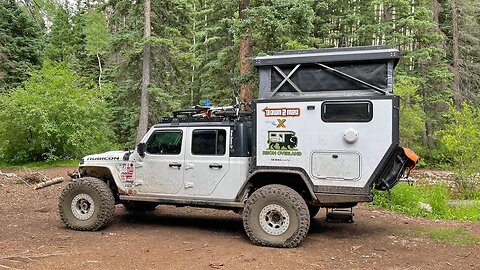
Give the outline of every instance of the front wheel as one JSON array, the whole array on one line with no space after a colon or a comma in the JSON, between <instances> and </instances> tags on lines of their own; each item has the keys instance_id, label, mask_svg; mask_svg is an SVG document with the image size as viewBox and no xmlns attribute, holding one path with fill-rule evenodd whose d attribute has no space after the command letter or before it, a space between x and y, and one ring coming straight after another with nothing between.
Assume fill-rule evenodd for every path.
<instances>
[{"instance_id":1,"label":"front wheel","mask_svg":"<svg viewBox=\"0 0 480 270\"><path fill-rule=\"evenodd\" d=\"M63 190L59 202L59 208L60 216L66 227L76 230L95 231L106 227L111 221L115 208L115 200L111 190L106 183L99 179L90 177L85 177L69 183Z\"/></svg>"},{"instance_id":2,"label":"front wheel","mask_svg":"<svg viewBox=\"0 0 480 270\"><path fill-rule=\"evenodd\" d=\"M308 232L310 223L310 217L307 205L302 197L294 190L286 186L280 185L267 185L254 192L248 199L244 208L243 215L243 224L246 232L251 241L258 245L277 247L295 247L301 242Z\"/></svg>"}]
</instances>

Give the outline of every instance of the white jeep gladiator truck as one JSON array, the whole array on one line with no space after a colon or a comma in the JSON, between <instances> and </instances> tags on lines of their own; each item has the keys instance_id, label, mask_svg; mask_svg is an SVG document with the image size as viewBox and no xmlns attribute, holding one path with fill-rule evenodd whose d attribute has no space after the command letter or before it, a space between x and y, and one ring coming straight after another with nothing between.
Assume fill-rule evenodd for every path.
<instances>
[{"instance_id":1,"label":"white jeep gladiator truck","mask_svg":"<svg viewBox=\"0 0 480 270\"><path fill-rule=\"evenodd\" d=\"M78 174L64 189L59 200L60 215L66 227L77 230L98 230L108 225L112 218L116 204L123 204L128 211L153 211L157 205L193 206L232 210L242 214L245 232L254 244L275 247L296 247L308 233L311 218L322 208L351 208L358 203L372 201L372 189L388 190L396 184L401 176L412 170L419 158L410 150L399 147L399 98L393 94L393 71L400 57L398 50L380 46L363 47L290 51L254 58L253 63L259 70L259 98L251 104L251 112L242 112L236 107L200 107L174 112L174 116L151 127L134 151L115 151L87 156L81 159Z\"/></svg>"}]
</instances>

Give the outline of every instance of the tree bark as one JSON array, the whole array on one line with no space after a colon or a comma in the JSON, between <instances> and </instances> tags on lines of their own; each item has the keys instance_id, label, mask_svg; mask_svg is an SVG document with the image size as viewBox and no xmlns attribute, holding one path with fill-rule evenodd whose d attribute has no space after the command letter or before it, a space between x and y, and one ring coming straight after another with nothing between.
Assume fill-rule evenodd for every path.
<instances>
[{"instance_id":1,"label":"tree bark","mask_svg":"<svg viewBox=\"0 0 480 270\"><path fill-rule=\"evenodd\" d=\"M457 0L451 0L452 18L452 49L453 55L452 72L454 76L453 87L453 101L456 108L459 109L463 100L461 89L460 66L460 61L459 36L458 13Z\"/></svg>"},{"instance_id":2,"label":"tree bark","mask_svg":"<svg viewBox=\"0 0 480 270\"><path fill-rule=\"evenodd\" d=\"M240 76L246 76L250 69L251 65L250 58L252 55L252 41L250 33L246 33L241 37L240 42L239 56L240 60ZM250 104L253 98L254 92L252 85L247 82L243 82L240 86L240 101L246 104ZM239 5L239 20L245 20L246 18L245 12L250 6L250 0L240 0ZM247 107L243 109L248 109ZM249 105L246 106L249 107Z\"/></svg>"},{"instance_id":3,"label":"tree bark","mask_svg":"<svg viewBox=\"0 0 480 270\"><path fill-rule=\"evenodd\" d=\"M150 71L151 61L150 44L148 39L151 35L151 0L144 0L144 36L145 42L143 50L143 57L142 80L141 90L139 122L137 130L136 141L137 145L148 130L149 98L148 87L150 83Z\"/></svg>"},{"instance_id":4,"label":"tree bark","mask_svg":"<svg viewBox=\"0 0 480 270\"><path fill-rule=\"evenodd\" d=\"M98 61L99 70L99 74L98 81L99 88L101 91L101 84L103 69L102 70L101 60L99 55L97 52L96 56Z\"/></svg>"}]
</instances>

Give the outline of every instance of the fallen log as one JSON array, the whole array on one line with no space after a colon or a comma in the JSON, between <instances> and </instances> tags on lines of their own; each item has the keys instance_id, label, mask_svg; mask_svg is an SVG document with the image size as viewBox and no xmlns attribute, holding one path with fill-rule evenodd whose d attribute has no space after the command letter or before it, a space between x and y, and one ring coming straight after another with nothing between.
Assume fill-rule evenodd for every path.
<instances>
[{"instance_id":1,"label":"fallen log","mask_svg":"<svg viewBox=\"0 0 480 270\"><path fill-rule=\"evenodd\" d=\"M1 170L0 172L0 176L4 176L8 178L17 177L17 175L13 173L3 173Z\"/></svg>"},{"instance_id":2,"label":"fallen log","mask_svg":"<svg viewBox=\"0 0 480 270\"><path fill-rule=\"evenodd\" d=\"M63 177L59 177L49 180L45 181L32 185L33 190L41 189L42 188L59 183L63 181L64 180Z\"/></svg>"}]
</instances>

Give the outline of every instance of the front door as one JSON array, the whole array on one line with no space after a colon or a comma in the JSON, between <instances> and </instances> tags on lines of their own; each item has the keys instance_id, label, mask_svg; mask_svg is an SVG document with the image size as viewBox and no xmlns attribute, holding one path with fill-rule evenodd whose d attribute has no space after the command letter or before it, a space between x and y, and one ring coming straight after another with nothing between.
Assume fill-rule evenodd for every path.
<instances>
[{"instance_id":1,"label":"front door","mask_svg":"<svg viewBox=\"0 0 480 270\"><path fill-rule=\"evenodd\" d=\"M213 193L213 192L229 170L229 127L213 128L189 128L189 138L187 146L187 150L185 156L185 187L187 194L201 196L207 196Z\"/></svg>"},{"instance_id":2,"label":"front door","mask_svg":"<svg viewBox=\"0 0 480 270\"><path fill-rule=\"evenodd\" d=\"M177 194L181 189L183 185L184 163L186 139L185 140L187 128L179 128L170 130L155 130L151 135L146 142L146 152L144 157L139 159L137 165L141 180L137 185L137 189L139 193L156 194Z\"/></svg>"}]
</instances>

